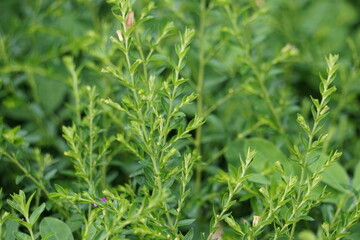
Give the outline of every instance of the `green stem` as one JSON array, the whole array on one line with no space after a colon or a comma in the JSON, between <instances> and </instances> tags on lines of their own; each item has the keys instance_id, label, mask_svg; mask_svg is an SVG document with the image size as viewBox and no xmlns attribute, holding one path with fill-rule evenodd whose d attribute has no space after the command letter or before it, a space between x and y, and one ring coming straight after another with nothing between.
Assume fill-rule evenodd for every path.
<instances>
[{"instance_id":1,"label":"green stem","mask_svg":"<svg viewBox=\"0 0 360 240\"><path fill-rule=\"evenodd\" d=\"M160 174L159 160L154 150L151 145L147 144L149 138L148 133L147 135L148 131L146 128L145 124L141 124L141 133L138 133L141 135L142 139L147 146L150 153L150 157L153 165L155 177L155 183L160 191L162 187L162 183L161 179ZM134 73L130 73L131 65L131 61L129 55L130 46L129 43L129 38L125 37L124 41L125 47L124 55L125 55L127 66L127 70L129 71L130 75L131 84L135 87L135 78ZM136 89L132 88L132 91L136 105L137 113L139 119L146 119L143 114L141 110L141 109L138 108L140 103L139 97L137 92ZM126 29L125 23L123 23L123 28ZM146 67L144 71L146 72Z\"/></svg>"},{"instance_id":2,"label":"green stem","mask_svg":"<svg viewBox=\"0 0 360 240\"><path fill-rule=\"evenodd\" d=\"M319 107L316 112L316 116L314 118L314 123L311 130L310 134L308 135L309 137L306 152L302 160L301 165L301 174L298 191L297 192L296 207L294 207L293 212L291 216L295 216L295 214L299 205L301 196L302 196L302 184L303 186L307 167L306 162L307 164L307 159L312 150L311 150L315 134L316 134L320 120L318 120L321 115L321 111L326 107L326 97L322 96L321 102ZM291 230L290 239L294 239L295 230L296 228L297 222L294 222ZM323 92L326 92L328 88L325 84ZM331 76L328 76L327 82L330 80Z\"/></svg>"},{"instance_id":3,"label":"green stem","mask_svg":"<svg viewBox=\"0 0 360 240\"><path fill-rule=\"evenodd\" d=\"M95 169L93 155L93 143L94 139L93 126L93 117L94 119L93 112L93 99L90 99L89 114L89 132L90 136L89 143L89 153L88 151L89 157L90 168L89 171L89 181L92 194L95 196L95 188L94 184L93 175Z\"/></svg>"},{"instance_id":4,"label":"green stem","mask_svg":"<svg viewBox=\"0 0 360 240\"><path fill-rule=\"evenodd\" d=\"M199 48L200 46L199 53L199 67L197 86L197 91L199 95L197 101L197 113L200 118L204 117L203 116L203 93L204 73L206 61L205 60L205 36L206 14L206 0L201 0L200 5L200 26L198 34L199 34ZM201 149L202 127L203 126L199 126L196 130L195 148L200 156L202 151ZM196 180L195 191L200 192L201 186L202 166L199 164L197 164L196 169Z\"/></svg>"},{"instance_id":5,"label":"green stem","mask_svg":"<svg viewBox=\"0 0 360 240\"><path fill-rule=\"evenodd\" d=\"M280 134L284 134L284 129L281 122L279 115L279 114L276 110L273 104L269 94L264 83L265 81L265 77L260 74L261 78L258 78L258 80L262 94L263 97L274 119L277 126L277 130L278 130Z\"/></svg>"},{"instance_id":6,"label":"green stem","mask_svg":"<svg viewBox=\"0 0 360 240\"><path fill-rule=\"evenodd\" d=\"M81 119L80 99L79 88L78 90L79 84L78 78L77 74L74 69L71 69L72 84L72 86L74 94L75 106L76 122L79 123L80 123Z\"/></svg>"},{"instance_id":7,"label":"green stem","mask_svg":"<svg viewBox=\"0 0 360 240\"><path fill-rule=\"evenodd\" d=\"M28 77L28 80L30 85L32 96L35 102L38 103L39 103L39 99L38 94L37 84L34 77L32 70L29 69L27 73Z\"/></svg>"},{"instance_id":8,"label":"green stem","mask_svg":"<svg viewBox=\"0 0 360 240\"><path fill-rule=\"evenodd\" d=\"M252 60L249 51L250 53L249 45L245 43L244 42L241 36L238 24L236 21L237 18L232 15L234 15L230 7L226 5L225 9L227 14L234 29L235 35L240 44L244 49L246 59L244 59L246 64L253 70L255 77L258 82L259 86L260 86L261 94L266 103L266 104L272 115L275 121L275 122L277 129L276 129L280 134L284 134L285 131L282 125L281 120L278 113L271 100L271 98L266 88L265 83L266 77L265 79L265 74L262 74L262 71L258 71L261 70L254 64Z\"/></svg>"},{"instance_id":9,"label":"green stem","mask_svg":"<svg viewBox=\"0 0 360 240\"><path fill-rule=\"evenodd\" d=\"M7 152L1 151L1 153L12 161L25 175L27 177L36 184L38 188L39 188L44 192L47 197L49 196L49 192L46 189L44 185L31 175L25 167L17 160L15 156L8 154Z\"/></svg>"},{"instance_id":10,"label":"green stem","mask_svg":"<svg viewBox=\"0 0 360 240\"><path fill-rule=\"evenodd\" d=\"M30 234L32 240L36 240L33 232L31 227L29 228L27 228ZM29 219L26 219L28 223L30 223Z\"/></svg>"},{"instance_id":11,"label":"green stem","mask_svg":"<svg viewBox=\"0 0 360 240\"><path fill-rule=\"evenodd\" d=\"M207 240L211 240L212 239L212 235L215 233L216 229L216 227L220 221L220 220L223 216L228 210L230 208L230 204L235 194L240 191L241 186L243 183L243 181L239 182L238 182L233 190L229 192L229 195L227 200L223 207L223 209L220 214L216 216L216 219L210 229L210 232L208 236ZM245 172L244 169L241 176L242 179L245 175Z\"/></svg>"},{"instance_id":12,"label":"green stem","mask_svg":"<svg viewBox=\"0 0 360 240\"><path fill-rule=\"evenodd\" d=\"M246 51L246 60L244 60L247 65L251 68L259 85L261 93L261 97L264 99L267 106L272 116L275 121L276 130L281 134L284 134L285 131L282 125L280 117L278 112L274 106L271 99L270 95L267 90L265 84L266 79L265 75L268 71L269 70L263 71L261 71L251 59L250 55L248 51Z\"/></svg>"},{"instance_id":13,"label":"green stem","mask_svg":"<svg viewBox=\"0 0 360 240\"><path fill-rule=\"evenodd\" d=\"M148 82L148 73L147 69L148 57L145 58L144 52L142 48L140 37L138 33L135 34L136 38L136 42L138 51L140 55L140 57L142 61L143 70L145 81ZM152 50L149 54L149 56L151 56L150 53L152 53Z\"/></svg>"},{"instance_id":14,"label":"green stem","mask_svg":"<svg viewBox=\"0 0 360 240\"><path fill-rule=\"evenodd\" d=\"M300 199L302 195L302 185L304 184L304 180L307 168L306 163L308 157L309 151L307 150L302 160L301 165L301 173L299 185L297 193L296 206L297 207L294 206L291 216L292 217L294 216L298 206L299 206ZM315 131L317 127L317 123L315 122L312 129L311 134L309 137L308 144L308 149L310 148L313 142L313 136ZM295 230L296 228L297 222L294 222L292 226L291 232L290 235L290 239L294 239ZM319 113L318 111L317 116Z\"/></svg>"},{"instance_id":15,"label":"green stem","mask_svg":"<svg viewBox=\"0 0 360 240\"><path fill-rule=\"evenodd\" d=\"M104 162L101 167L100 172L101 170L101 185L102 189L105 189L106 187L107 170L109 163L109 162L107 158L104 158Z\"/></svg>"}]
</instances>

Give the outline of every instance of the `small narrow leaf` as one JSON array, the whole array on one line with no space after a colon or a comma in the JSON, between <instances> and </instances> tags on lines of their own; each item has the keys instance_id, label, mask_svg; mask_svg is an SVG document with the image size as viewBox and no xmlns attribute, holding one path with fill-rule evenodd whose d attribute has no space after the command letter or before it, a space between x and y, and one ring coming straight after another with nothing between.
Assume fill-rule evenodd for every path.
<instances>
[{"instance_id":1,"label":"small narrow leaf","mask_svg":"<svg viewBox=\"0 0 360 240\"><path fill-rule=\"evenodd\" d=\"M142 62L142 60L141 59L137 59L133 64L130 69L130 73L133 74L134 74L137 68Z\"/></svg>"},{"instance_id":2,"label":"small narrow leaf","mask_svg":"<svg viewBox=\"0 0 360 240\"><path fill-rule=\"evenodd\" d=\"M310 97L311 99L316 108L319 109L320 108L320 104L318 99L316 99L311 96Z\"/></svg>"},{"instance_id":3,"label":"small narrow leaf","mask_svg":"<svg viewBox=\"0 0 360 240\"><path fill-rule=\"evenodd\" d=\"M180 221L177 223L177 225L178 227L185 226L192 224L196 219L185 219Z\"/></svg>"},{"instance_id":4,"label":"small narrow leaf","mask_svg":"<svg viewBox=\"0 0 360 240\"><path fill-rule=\"evenodd\" d=\"M353 179L352 184L352 185L355 189L359 191L360 189L360 162L359 162L356 167L355 170Z\"/></svg>"},{"instance_id":5,"label":"small narrow leaf","mask_svg":"<svg viewBox=\"0 0 360 240\"><path fill-rule=\"evenodd\" d=\"M234 218L231 215L230 217L226 217L225 220L226 223L234 230L235 230L236 233L240 235L244 235L244 234L239 224L235 222Z\"/></svg>"},{"instance_id":6,"label":"small narrow leaf","mask_svg":"<svg viewBox=\"0 0 360 240\"><path fill-rule=\"evenodd\" d=\"M16 185L17 185L22 182L25 176L26 175L19 175L18 177L17 175L15 181Z\"/></svg>"},{"instance_id":7,"label":"small narrow leaf","mask_svg":"<svg viewBox=\"0 0 360 240\"><path fill-rule=\"evenodd\" d=\"M31 215L29 220L30 220L31 225L34 225L38 219L40 215L44 210L46 205L45 203L42 203L39 207L35 209Z\"/></svg>"},{"instance_id":8,"label":"small narrow leaf","mask_svg":"<svg viewBox=\"0 0 360 240\"><path fill-rule=\"evenodd\" d=\"M189 232L184 236L183 240L192 240L193 239L194 231L192 227Z\"/></svg>"}]
</instances>

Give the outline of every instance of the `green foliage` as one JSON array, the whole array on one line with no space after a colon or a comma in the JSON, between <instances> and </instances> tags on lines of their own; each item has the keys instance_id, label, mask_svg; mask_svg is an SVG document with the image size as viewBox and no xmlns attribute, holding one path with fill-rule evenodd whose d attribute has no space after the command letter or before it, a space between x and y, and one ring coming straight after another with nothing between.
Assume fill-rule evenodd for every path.
<instances>
[{"instance_id":1,"label":"green foliage","mask_svg":"<svg viewBox=\"0 0 360 240\"><path fill-rule=\"evenodd\" d=\"M0 3L0 161L0 238L9 240L20 239L98 239L208 239L294 239L305 240L359 239L360 199L359 195L360 173L359 133L360 53L359 9L356 1L218 0L156 0L152 1L109 0L33 1L5 0Z\"/></svg>"},{"instance_id":2,"label":"green foliage","mask_svg":"<svg viewBox=\"0 0 360 240\"><path fill-rule=\"evenodd\" d=\"M65 223L55 218L49 217L45 217L41 222L39 226L40 231L42 238L42 239L55 240L61 239L68 240L72 240L74 239L70 229L69 226Z\"/></svg>"}]
</instances>

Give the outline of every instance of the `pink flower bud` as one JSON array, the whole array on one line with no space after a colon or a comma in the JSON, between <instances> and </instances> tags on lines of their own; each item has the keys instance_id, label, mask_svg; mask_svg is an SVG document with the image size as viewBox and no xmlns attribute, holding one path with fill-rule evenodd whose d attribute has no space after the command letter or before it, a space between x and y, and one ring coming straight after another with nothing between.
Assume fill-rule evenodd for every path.
<instances>
[{"instance_id":1,"label":"pink flower bud","mask_svg":"<svg viewBox=\"0 0 360 240\"><path fill-rule=\"evenodd\" d=\"M135 21L134 17L134 13L135 12L131 11L128 13L128 15L126 19L126 24L125 22L126 29L128 29L132 26L134 25Z\"/></svg>"}]
</instances>

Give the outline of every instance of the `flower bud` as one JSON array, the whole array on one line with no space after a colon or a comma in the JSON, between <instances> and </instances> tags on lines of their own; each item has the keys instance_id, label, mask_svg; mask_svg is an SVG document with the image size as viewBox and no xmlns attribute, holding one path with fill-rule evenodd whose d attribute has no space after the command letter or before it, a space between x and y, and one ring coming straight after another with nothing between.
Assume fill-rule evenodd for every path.
<instances>
[{"instance_id":1,"label":"flower bud","mask_svg":"<svg viewBox=\"0 0 360 240\"><path fill-rule=\"evenodd\" d=\"M282 53L285 54L289 55L290 56L297 56L299 54L299 50L293 45L288 43L288 44L285 45L281 50Z\"/></svg>"},{"instance_id":2,"label":"flower bud","mask_svg":"<svg viewBox=\"0 0 360 240\"><path fill-rule=\"evenodd\" d=\"M135 21L134 16L134 12L132 11L131 10L128 14L127 19L126 17L126 21L125 23L126 29L128 29L132 26L134 25Z\"/></svg>"},{"instance_id":3,"label":"flower bud","mask_svg":"<svg viewBox=\"0 0 360 240\"><path fill-rule=\"evenodd\" d=\"M330 109L327 105L321 110L320 115L326 114L324 113L328 112L329 108Z\"/></svg>"},{"instance_id":4,"label":"flower bud","mask_svg":"<svg viewBox=\"0 0 360 240\"><path fill-rule=\"evenodd\" d=\"M119 41L123 41L123 38L121 30L118 30L116 31Z\"/></svg>"},{"instance_id":5,"label":"flower bud","mask_svg":"<svg viewBox=\"0 0 360 240\"><path fill-rule=\"evenodd\" d=\"M257 224L258 226L258 224L260 220L260 216L258 216L254 215L252 224L254 228Z\"/></svg>"}]
</instances>

